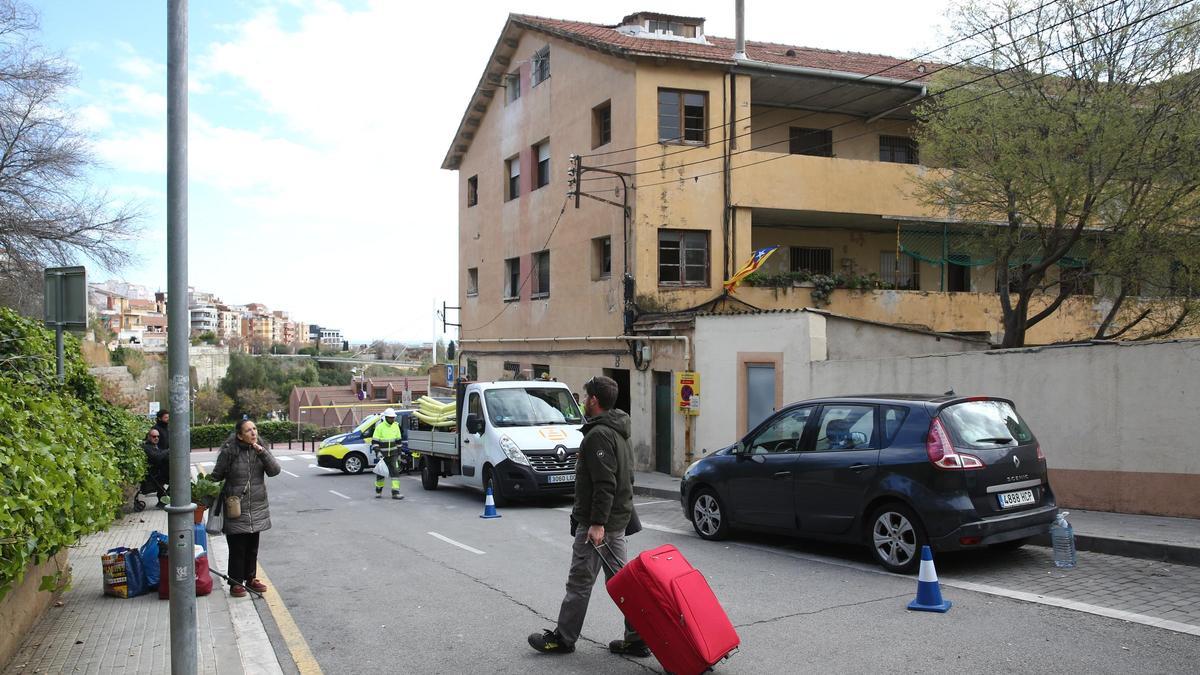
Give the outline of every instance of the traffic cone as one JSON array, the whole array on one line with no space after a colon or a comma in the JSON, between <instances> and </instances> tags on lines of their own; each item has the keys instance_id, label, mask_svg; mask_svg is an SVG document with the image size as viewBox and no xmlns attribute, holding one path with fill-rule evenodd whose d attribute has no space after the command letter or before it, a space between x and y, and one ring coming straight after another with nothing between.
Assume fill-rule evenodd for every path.
<instances>
[{"instance_id":1,"label":"traffic cone","mask_svg":"<svg viewBox=\"0 0 1200 675\"><path fill-rule=\"evenodd\" d=\"M486 490L484 513L480 517L485 519L498 518L502 517L496 510L492 488L488 487Z\"/></svg>"},{"instance_id":2,"label":"traffic cone","mask_svg":"<svg viewBox=\"0 0 1200 675\"><path fill-rule=\"evenodd\" d=\"M921 560L918 581L917 597L907 605L909 610L945 613L949 610L952 604L949 600L943 600L933 561L932 553L929 545L922 545Z\"/></svg>"}]
</instances>

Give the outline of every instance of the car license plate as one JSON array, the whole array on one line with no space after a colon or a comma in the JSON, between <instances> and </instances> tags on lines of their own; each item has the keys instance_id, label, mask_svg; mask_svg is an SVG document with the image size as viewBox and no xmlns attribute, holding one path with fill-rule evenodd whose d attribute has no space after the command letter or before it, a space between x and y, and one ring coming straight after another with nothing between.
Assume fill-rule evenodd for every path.
<instances>
[{"instance_id":1,"label":"car license plate","mask_svg":"<svg viewBox=\"0 0 1200 675\"><path fill-rule=\"evenodd\" d=\"M548 477L548 483L571 483L575 481L575 477L574 474L562 474L560 475L552 475Z\"/></svg>"},{"instance_id":2,"label":"car license plate","mask_svg":"<svg viewBox=\"0 0 1200 675\"><path fill-rule=\"evenodd\" d=\"M1001 508L1011 508L1036 503L1032 489L1004 493L998 495Z\"/></svg>"}]
</instances>

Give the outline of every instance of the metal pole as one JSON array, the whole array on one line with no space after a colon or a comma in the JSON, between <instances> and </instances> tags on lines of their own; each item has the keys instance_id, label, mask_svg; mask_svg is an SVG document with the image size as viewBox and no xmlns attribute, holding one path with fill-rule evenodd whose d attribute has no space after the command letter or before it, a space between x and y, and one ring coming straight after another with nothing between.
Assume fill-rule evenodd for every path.
<instances>
[{"instance_id":1,"label":"metal pole","mask_svg":"<svg viewBox=\"0 0 1200 675\"><path fill-rule=\"evenodd\" d=\"M744 13L744 0L736 0L735 4L736 32L734 60L743 60L747 59L745 48Z\"/></svg>"},{"instance_id":2,"label":"metal pole","mask_svg":"<svg viewBox=\"0 0 1200 675\"><path fill-rule=\"evenodd\" d=\"M64 365L65 352L64 343L64 328L62 324L58 323L55 328L56 340L56 366L57 380L59 384L63 384L65 380ZM63 306L60 303L59 307Z\"/></svg>"},{"instance_id":3,"label":"metal pole","mask_svg":"<svg viewBox=\"0 0 1200 675\"><path fill-rule=\"evenodd\" d=\"M168 146L167 150L168 308L168 349L170 409L174 417L170 424L170 503L168 507L171 661L172 675L193 675L197 670L197 626L195 592L193 514L197 505L192 503L190 486L189 323L188 310L187 149L188 96L187 92L188 0L168 0Z\"/></svg>"}]
</instances>

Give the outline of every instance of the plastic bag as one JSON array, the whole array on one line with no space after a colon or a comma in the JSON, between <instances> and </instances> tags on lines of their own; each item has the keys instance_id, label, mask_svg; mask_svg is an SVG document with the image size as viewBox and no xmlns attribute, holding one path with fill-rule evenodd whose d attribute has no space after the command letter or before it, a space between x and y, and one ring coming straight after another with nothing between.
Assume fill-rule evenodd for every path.
<instances>
[{"instance_id":1,"label":"plastic bag","mask_svg":"<svg viewBox=\"0 0 1200 675\"><path fill-rule=\"evenodd\" d=\"M386 478L390 475L385 461L380 457L377 461L372 472L376 475L385 478Z\"/></svg>"},{"instance_id":2,"label":"plastic bag","mask_svg":"<svg viewBox=\"0 0 1200 675\"><path fill-rule=\"evenodd\" d=\"M168 540L168 536L155 530L150 535L146 543L140 547L139 552L142 562L142 568L145 574L147 584L147 590L156 590L159 582L159 567L158 560L160 543L165 544Z\"/></svg>"},{"instance_id":3,"label":"plastic bag","mask_svg":"<svg viewBox=\"0 0 1200 675\"><path fill-rule=\"evenodd\" d=\"M104 589L106 595L124 598L132 598L147 592L147 581L141 558L140 551L124 547L115 547L102 555L102 566Z\"/></svg>"}]
</instances>

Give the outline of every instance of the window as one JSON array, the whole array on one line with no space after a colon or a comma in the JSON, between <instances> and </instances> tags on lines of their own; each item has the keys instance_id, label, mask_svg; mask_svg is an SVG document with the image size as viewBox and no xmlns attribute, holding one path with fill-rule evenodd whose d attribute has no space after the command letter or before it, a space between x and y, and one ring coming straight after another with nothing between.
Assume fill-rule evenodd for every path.
<instances>
[{"instance_id":1,"label":"window","mask_svg":"<svg viewBox=\"0 0 1200 675\"><path fill-rule=\"evenodd\" d=\"M802 448L801 444L803 440L804 430L813 411L812 406L786 411L766 425L750 444L750 454L756 455L761 454L788 453L799 452Z\"/></svg>"},{"instance_id":2,"label":"window","mask_svg":"<svg viewBox=\"0 0 1200 675\"><path fill-rule=\"evenodd\" d=\"M545 376L549 377L550 371L550 367L545 364L540 364L534 363L532 366L532 375L535 380L541 379Z\"/></svg>"},{"instance_id":3,"label":"window","mask_svg":"<svg viewBox=\"0 0 1200 675\"><path fill-rule=\"evenodd\" d=\"M592 240L593 257L592 266L593 271L592 278L595 280L611 277L611 237L600 237Z\"/></svg>"},{"instance_id":4,"label":"window","mask_svg":"<svg viewBox=\"0 0 1200 675\"><path fill-rule=\"evenodd\" d=\"M478 268L469 268L467 271L467 296L478 296Z\"/></svg>"},{"instance_id":5,"label":"window","mask_svg":"<svg viewBox=\"0 0 1200 675\"><path fill-rule=\"evenodd\" d=\"M532 58L531 85L535 87L550 77L550 57L549 46L546 46L536 52Z\"/></svg>"},{"instance_id":6,"label":"window","mask_svg":"<svg viewBox=\"0 0 1200 675\"><path fill-rule=\"evenodd\" d=\"M580 424L583 420L570 392L562 387L542 387L532 386L489 389L483 393L491 423L499 427L532 426L547 424Z\"/></svg>"},{"instance_id":7,"label":"window","mask_svg":"<svg viewBox=\"0 0 1200 675\"><path fill-rule=\"evenodd\" d=\"M520 363L505 361L503 364L503 369L506 375L511 379L516 379L520 372Z\"/></svg>"},{"instance_id":8,"label":"window","mask_svg":"<svg viewBox=\"0 0 1200 675\"><path fill-rule=\"evenodd\" d=\"M708 241L709 233L705 231L664 230L659 230L659 284L665 286L708 286Z\"/></svg>"},{"instance_id":9,"label":"window","mask_svg":"<svg viewBox=\"0 0 1200 675\"><path fill-rule=\"evenodd\" d=\"M521 81L519 71L508 75L504 78L504 84L506 91L506 105L511 103L519 99L521 95Z\"/></svg>"},{"instance_id":10,"label":"window","mask_svg":"<svg viewBox=\"0 0 1200 675\"><path fill-rule=\"evenodd\" d=\"M832 249L826 248L796 247L791 247L790 272L806 271L812 274L832 275Z\"/></svg>"},{"instance_id":11,"label":"window","mask_svg":"<svg viewBox=\"0 0 1200 675\"><path fill-rule=\"evenodd\" d=\"M909 137L880 135L880 161L911 164L918 164L918 148L915 140Z\"/></svg>"},{"instance_id":12,"label":"window","mask_svg":"<svg viewBox=\"0 0 1200 675\"><path fill-rule=\"evenodd\" d=\"M549 296L550 292L550 253L548 250L533 254L533 280L532 297L537 298L543 298Z\"/></svg>"},{"instance_id":13,"label":"window","mask_svg":"<svg viewBox=\"0 0 1200 675\"><path fill-rule=\"evenodd\" d=\"M693 92L665 89L660 89L658 93L658 122L660 143L687 144L706 145L706 108L707 94L702 92Z\"/></svg>"},{"instance_id":14,"label":"window","mask_svg":"<svg viewBox=\"0 0 1200 675\"><path fill-rule=\"evenodd\" d=\"M875 433L875 407L859 405L828 405L823 408L820 420L814 450L819 451L831 451L857 449L877 449L874 439Z\"/></svg>"},{"instance_id":15,"label":"window","mask_svg":"<svg viewBox=\"0 0 1200 675\"><path fill-rule=\"evenodd\" d=\"M467 376L468 380L474 381L478 379L478 364L476 360L472 359L467 359Z\"/></svg>"},{"instance_id":16,"label":"window","mask_svg":"<svg viewBox=\"0 0 1200 675\"><path fill-rule=\"evenodd\" d=\"M1012 266L1008 267L1008 286L1007 291L1010 293L1019 293L1021 285L1021 277L1030 267L1029 263L1024 263L1018 266ZM1005 269L997 267L996 272L996 292L999 293L1005 292L1003 275Z\"/></svg>"},{"instance_id":17,"label":"window","mask_svg":"<svg viewBox=\"0 0 1200 675\"><path fill-rule=\"evenodd\" d=\"M505 279L504 294L503 298L506 300L515 300L519 298L520 284L520 258L510 258L505 261Z\"/></svg>"},{"instance_id":18,"label":"window","mask_svg":"<svg viewBox=\"0 0 1200 675\"><path fill-rule=\"evenodd\" d=\"M541 143L533 146L533 153L536 158L535 179L533 189L535 190L549 184L550 180L550 145L547 140Z\"/></svg>"},{"instance_id":19,"label":"window","mask_svg":"<svg viewBox=\"0 0 1200 675\"><path fill-rule=\"evenodd\" d=\"M648 31L654 33L661 32L667 34L683 37L696 37L696 26L679 22L660 20L648 20Z\"/></svg>"},{"instance_id":20,"label":"window","mask_svg":"<svg viewBox=\"0 0 1200 675\"><path fill-rule=\"evenodd\" d=\"M518 198L520 194L520 158L518 154L505 161L505 168L508 179L506 193L505 197L506 201Z\"/></svg>"},{"instance_id":21,"label":"window","mask_svg":"<svg viewBox=\"0 0 1200 675\"><path fill-rule=\"evenodd\" d=\"M477 392L472 392L468 400L468 415L474 415L482 421L484 418L480 396ZM474 361L468 361L468 368ZM475 378L468 378L473 380Z\"/></svg>"},{"instance_id":22,"label":"window","mask_svg":"<svg viewBox=\"0 0 1200 675\"><path fill-rule=\"evenodd\" d=\"M832 130L791 127L789 133L789 153L794 154L828 157L833 157L833 149Z\"/></svg>"},{"instance_id":23,"label":"window","mask_svg":"<svg viewBox=\"0 0 1200 675\"><path fill-rule=\"evenodd\" d=\"M373 387L373 400L387 400L387 391L386 387Z\"/></svg>"},{"instance_id":24,"label":"window","mask_svg":"<svg viewBox=\"0 0 1200 675\"><path fill-rule=\"evenodd\" d=\"M476 175L468 178L467 185L467 206L470 207L475 206L478 202L478 176Z\"/></svg>"},{"instance_id":25,"label":"window","mask_svg":"<svg viewBox=\"0 0 1200 675\"><path fill-rule=\"evenodd\" d=\"M1025 444L1033 441L1033 436L1025 423L1009 403L997 400L977 400L952 405L941 411L939 417L956 442L980 448L995 448L1013 444Z\"/></svg>"},{"instance_id":26,"label":"window","mask_svg":"<svg viewBox=\"0 0 1200 675\"><path fill-rule=\"evenodd\" d=\"M900 406L882 406L882 416L884 440L882 446L886 447L891 445L908 414L908 408Z\"/></svg>"},{"instance_id":27,"label":"window","mask_svg":"<svg viewBox=\"0 0 1200 675\"><path fill-rule=\"evenodd\" d=\"M1060 284L1065 292L1070 295L1094 295L1094 277L1086 261L1079 261L1069 265L1059 264Z\"/></svg>"},{"instance_id":28,"label":"window","mask_svg":"<svg viewBox=\"0 0 1200 675\"><path fill-rule=\"evenodd\" d=\"M946 275L946 291L951 292L969 292L971 288L971 269L969 265L970 257L966 255L956 254L951 254L947 260Z\"/></svg>"},{"instance_id":29,"label":"window","mask_svg":"<svg viewBox=\"0 0 1200 675\"><path fill-rule=\"evenodd\" d=\"M611 101L606 101L592 109L592 149L608 144L611 140Z\"/></svg>"},{"instance_id":30,"label":"window","mask_svg":"<svg viewBox=\"0 0 1200 675\"><path fill-rule=\"evenodd\" d=\"M902 253L897 261L896 251L883 251L880 258L880 279L885 283L896 289L909 290L916 290L920 289L919 276L919 268L913 257Z\"/></svg>"}]
</instances>

